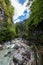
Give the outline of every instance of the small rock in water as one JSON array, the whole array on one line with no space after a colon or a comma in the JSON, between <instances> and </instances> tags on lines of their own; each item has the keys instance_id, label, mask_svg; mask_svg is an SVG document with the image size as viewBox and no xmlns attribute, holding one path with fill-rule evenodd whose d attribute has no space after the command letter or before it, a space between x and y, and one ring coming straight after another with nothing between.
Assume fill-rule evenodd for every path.
<instances>
[{"instance_id":1,"label":"small rock in water","mask_svg":"<svg viewBox=\"0 0 43 65\"><path fill-rule=\"evenodd\" d=\"M18 49L20 47L19 44L15 44L14 49Z\"/></svg>"},{"instance_id":2,"label":"small rock in water","mask_svg":"<svg viewBox=\"0 0 43 65\"><path fill-rule=\"evenodd\" d=\"M10 45L12 43L9 41L4 43L6 45Z\"/></svg>"},{"instance_id":3,"label":"small rock in water","mask_svg":"<svg viewBox=\"0 0 43 65\"><path fill-rule=\"evenodd\" d=\"M10 50L8 53L4 55L4 57L9 56L10 56L11 52Z\"/></svg>"},{"instance_id":4,"label":"small rock in water","mask_svg":"<svg viewBox=\"0 0 43 65\"><path fill-rule=\"evenodd\" d=\"M15 40L13 40L12 39L11 44L15 44Z\"/></svg>"}]
</instances>

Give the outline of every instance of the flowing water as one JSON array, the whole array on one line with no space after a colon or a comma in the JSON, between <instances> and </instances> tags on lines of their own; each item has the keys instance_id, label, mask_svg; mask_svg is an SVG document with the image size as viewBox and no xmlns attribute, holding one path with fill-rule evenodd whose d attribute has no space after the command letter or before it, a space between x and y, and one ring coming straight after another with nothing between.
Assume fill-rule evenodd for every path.
<instances>
[{"instance_id":1,"label":"flowing water","mask_svg":"<svg viewBox=\"0 0 43 65\"><path fill-rule=\"evenodd\" d=\"M9 65L10 59L12 59L8 57L10 56L6 56L6 57L4 56L11 50L13 49L4 49L0 51L0 65Z\"/></svg>"}]
</instances>

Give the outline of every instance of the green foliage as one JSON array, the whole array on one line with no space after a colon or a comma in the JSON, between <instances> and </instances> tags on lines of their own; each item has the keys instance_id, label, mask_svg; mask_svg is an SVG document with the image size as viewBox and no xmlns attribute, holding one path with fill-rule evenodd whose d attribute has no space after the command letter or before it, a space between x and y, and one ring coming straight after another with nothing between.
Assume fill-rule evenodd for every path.
<instances>
[{"instance_id":1,"label":"green foliage","mask_svg":"<svg viewBox=\"0 0 43 65\"><path fill-rule=\"evenodd\" d=\"M7 5L7 6L11 5L10 0L5 0L5 1Z\"/></svg>"},{"instance_id":2,"label":"green foliage","mask_svg":"<svg viewBox=\"0 0 43 65\"><path fill-rule=\"evenodd\" d=\"M4 21L0 22L0 42L2 42L10 40L14 38L15 38L16 34L15 30L15 26L12 24L10 18L9 21L11 23L6 22L2 22Z\"/></svg>"},{"instance_id":3,"label":"green foliage","mask_svg":"<svg viewBox=\"0 0 43 65\"><path fill-rule=\"evenodd\" d=\"M30 21L34 21L33 22L34 25L38 25L38 23L40 23L43 19L43 0L39 1L41 0L34 0L32 6L31 5L31 10Z\"/></svg>"},{"instance_id":4,"label":"green foliage","mask_svg":"<svg viewBox=\"0 0 43 65\"><path fill-rule=\"evenodd\" d=\"M12 17L13 15L14 9L11 5L10 0L0 0L0 3L2 7L4 10L4 18L5 16L4 20L1 21L0 19L0 42L2 42L10 40L14 38L15 38L16 35L15 26L12 21Z\"/></svg>"},{"instance_id":5,"label":"green foliage","mask_svg":"<svg viewBox=\"0 0 43 65\"><path fill-rule=\"evenodd\" d=\"M30 8L32 10L30 11L31 14L30 15L29 19L28 20L27 19L25 24L25 32L24 32L25 35L24 36L27 39L31 40L31 41L36 41L38 44L42 44L43 43L43 40L42 39L43 39L43 34L42 34L43 33L43 23L42 22L43 22L43 0L33 0L33 2ZM39 23L42 23L40 26ZM40 30L42 33L40 33ZM39 33L37 33L39 31ZM38 26L39 26L39 27ZM41 26L42 26L42 27ZM40 34L39 33L40 33ZM25 36L26 36L26 37Z\"/></svg>"},{"instance_id":6,"label":"green foliage","mask_svg":"<svg viewBox=\"0 0 43 65\"><path fill-rule=\"evenodd\" d=\"M9 13L11 17L12 17L12 16L14 13L14 8L10 5L8 9L9 9Z\"/></svg>"},{"instance_id":7,"label":"green foliage","mask_svg":"<svg viewBox=\"0 0 43 65\"><path fill-rule=\"evenodd\" d=\"M24 22L20 22L15 24L16 28L16 31L17 37L22 37L24 35L25 27Z\"/></svg>"},{"instance_id":8,"label":"green foliage","mask_svg":"<svg viewBox=\"0 0 43 65\"><path fill-rule=\"evenodd\" d=\"M14 12L14 9L11 5L10 0L0 0L0 2L2 6L3 10L4 8L5 15L10 16L11 17Z\"/></svg>"}]
</instances>

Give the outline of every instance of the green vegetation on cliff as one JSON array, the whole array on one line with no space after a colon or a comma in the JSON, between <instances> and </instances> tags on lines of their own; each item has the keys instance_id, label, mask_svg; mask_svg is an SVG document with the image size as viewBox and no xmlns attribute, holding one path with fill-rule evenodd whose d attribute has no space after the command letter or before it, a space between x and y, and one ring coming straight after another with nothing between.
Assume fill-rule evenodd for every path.
<instances>
[{"instance_id":1,"label":"green vegetation on cliff","mask_svg":"<svg viewBox=\"0 0 43 65\"><path fill-rule=\"evenodd\" d=\"M12 17L14 12L14 9L11 4L9 0L0 0L0 6L1 4L0 9L1 7L4 12L4 14L2 15L0 15L0 42L6 41L10 40L16 36L15 27L15 26L12 21Z\"/></svg>"},{"instance_id":2,"label":"green vegetation on cliff","mask_svg":"<svg viewBox=\"0 0 43 65\"><path fill-rule=\"evenodd\" d=\"M25 25L25 31L26 29L24 36L27 36L24 38L26 38L32 41L36 41L38 44L43 44L43 0L33 0L33 2L30 8L31 9L30 14L30 16L28 20L26 20Z\"/></svg>"}]
</instances>

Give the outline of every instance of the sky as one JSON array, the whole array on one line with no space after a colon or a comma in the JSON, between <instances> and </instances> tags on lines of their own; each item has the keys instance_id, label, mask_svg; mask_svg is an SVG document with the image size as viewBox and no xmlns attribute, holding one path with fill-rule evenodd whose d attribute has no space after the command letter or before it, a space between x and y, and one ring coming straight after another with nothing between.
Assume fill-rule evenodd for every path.
<instances>
[{"instance_id":1,"label":"sky","mask_svg":"<svg viewBox=\"0 0 43 65\"><path fill-rule=\"evenodd\" d=\"M30 11L28 6L26 6L28 2L28 0L11 0L11 4L13 5L14 9L14 14L13 19L14 23L18 22L23 21L29 17L29 15Z\"/></svg>"}]
</instances>

